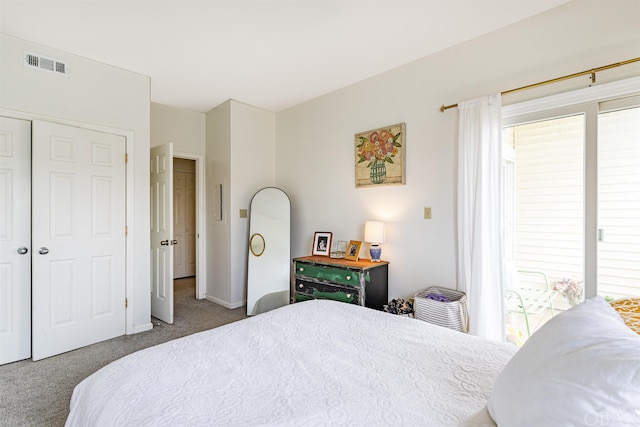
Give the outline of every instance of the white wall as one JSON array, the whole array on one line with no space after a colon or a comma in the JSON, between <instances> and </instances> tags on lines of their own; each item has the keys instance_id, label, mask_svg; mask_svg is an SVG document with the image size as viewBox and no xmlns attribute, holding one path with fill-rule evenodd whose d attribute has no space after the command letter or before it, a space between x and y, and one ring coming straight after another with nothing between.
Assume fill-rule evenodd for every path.
<instances>
[{"instance_id":1,"label":"white wall","mask_svg":"<svg viewBox=\"0 0 640 427\"><path fill-rule=\"evenodd\" d=\"M256 192L265 187L273 186L275 182L275 114L270 112L235 101L231 101L231 192L232 196L230 200L231 214L231 251L232 255L231 274L231 305L236 306L245 305L246 299L249 228L249 218L240 218L239 212L241 208L249 210L251 199Z\"/></svg>"},{"instance_id":2,"label":"white wall","mask_svg":"<svg viewBox=\"0 0 640 427\"><path fill-rule=\"evenodd\" d=\"M174 151L193 154L199 154L203 155L205 152L205 114L180 108L165 105L156 103L151 103L150 113L151 123L150 136L151 134L151 147L162 145L171 142L174 144Z\"/></svg>"},{"instance_id":3,"label":"white wall","mask_svg":"<svg viewBox=\"0 0 640 427\"><path fill-rule=\"evenodd\" d=\"M640 3L636 1L583 2L574 1L516 24L279 113L276 117L276 184L288 193L292 202L292 256L309 255L314 231L333 231L334 238L362 240L364 221L371 219L387 222L387 240L382 246L383 259L390 261L389 280L389 299L410 296L418 290L433 285L456 287L455 241L457 109L439 112L439 106L637 57L640 50ZM406 122L406 185L355 189L354 181L354 133L400 122ZM588 85L587 77L503 97L503 104ZM598 73L598 83L640 73L640 66L630 65L620 69ZM432 207L433 219L423 220L423 207ZM364 248L361 255L369 257Z\"/></svg>"},{"instance_id":4,"label":"white wall","mask_svg":"<svg viewBox=\"0 0 640 427\"><path fill-rule=\"evenodd\" d=\"M240 218L240 209L249 210L251 198L259 189L274 185L275 114L230 99L206 114L206 151L208 196L207 227L208 236L207 257L211 267L208 274L207 298L230 308L240 307L246 303L246 279L248 244L248 218ZM219 183L223 183L223 218L220 222L214 213L216 209L217 189Z\"/></svg>"},{"instance_id":5,"label":"white wall","mask_svg":"<svg viewBox=\"0 0 640 427\"><path fill-rule=\"evenodd\" d=\"M230 125L231 119L231 102L227 101L206 114L206 154L207 221L207 259L208 269L206 289L206 298L213 301L229 307L231 300L231 291L230 287L231 279L231 222L229 216L230 210L228 202L230 195L229 183L230 179L231 159L230 155L231 133ZM219 188L222 184L222 214L219 214L220 207L218 202L220 198Z\"/></svg>"},{"instance_id":6,"label":"white wall","mask_svg":"<svg viewBox=\"0 0 640 427\"><path fill-rule=\"evenodd\" d=\"M129 190L134 193L128 198L129 228L128 246L133 252L133 262L129 264L127 291L129 306L127 313L127 333L137 332L151 328L150 318L149 197L150 82L148 77L76 56L71 54L0 34L0 114L30 119L35 118L105 130L126 136L129 156L128 174L133 174L133 180L128 180ZM23 67L23 57L25 51L47 56L67 62L70 70L69 78Z\"/></svg>"}]
</instances>

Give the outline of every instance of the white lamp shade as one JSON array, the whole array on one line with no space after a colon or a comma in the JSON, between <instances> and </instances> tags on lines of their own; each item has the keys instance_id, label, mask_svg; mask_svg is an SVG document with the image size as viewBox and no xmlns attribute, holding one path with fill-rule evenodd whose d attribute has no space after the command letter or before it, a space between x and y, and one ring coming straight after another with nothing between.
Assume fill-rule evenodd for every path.
<instances>
[{"instance_id":1,"label":"white lamp shade","mask_svg":"<svg viewBox=\"0 0 640 427\"><path fill-rule=\"evenodd\" d=\"M383 222L373 221L366 221L364 231L364 241L371 243L383 243L385 239L385 225Z\"/></svg>"}]
</instances>

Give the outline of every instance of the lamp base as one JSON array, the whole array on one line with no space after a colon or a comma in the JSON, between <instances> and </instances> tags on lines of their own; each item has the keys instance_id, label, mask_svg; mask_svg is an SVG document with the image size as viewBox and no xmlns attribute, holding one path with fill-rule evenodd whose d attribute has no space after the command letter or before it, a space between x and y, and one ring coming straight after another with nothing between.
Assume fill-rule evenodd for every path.
<instances>
[{"instance_id":1,"label":"lamp base","mask_svg":"<svg viewBox=\"0 0 640 427\"><path fill-rule=\"evenodd\" d=\"M381 258L381 249L379 245L377 244L372 244L370 248L371 261L374 262L379 262L381 261L380 256Z\"/></svg>"}]
</instances>

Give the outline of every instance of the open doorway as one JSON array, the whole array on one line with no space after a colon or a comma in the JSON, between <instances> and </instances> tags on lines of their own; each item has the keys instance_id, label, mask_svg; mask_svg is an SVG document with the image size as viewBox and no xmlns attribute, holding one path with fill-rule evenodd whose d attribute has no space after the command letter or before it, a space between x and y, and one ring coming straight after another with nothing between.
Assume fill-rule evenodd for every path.
<instances>
[{"instance_id":1,"label":"open doorway","mask_svg":"<svg viewBox=\"0 0 640 427\"><path fill-rule=\"evenodd\" d=\"M174 191L173 204L174 234L174 279L192 278L196 276L196 198L195 161L193 160L173 157L173 187Z\"/></svg>"},{"instance_id":2,"label":"open doorway","mask_svg":"<svg viewBox=\"0 0 640 427\"><path fill-rule=\"evenodd\" d=\"M206 292L206 277L205 246L206 242L205 221L204 161L204 156L190 153L173 152L174 214L174 240L184 240L184 245L175 245L174 268L173 280L188 278L190 283L195 282L195 299L204 299ZM177 176L183 183L185 189L182 195L175 193ZM185 221L184 229L179 222ZM181 263L184 267L177 265Z\"/></svg>"},{"instance_id":3,"label":"open doorway","mask_svg":"<svg viewBox=\"0 0 640 427\"><path fill-rule=\"evenodd\" d=\"M195 189L194 193L195 205L195 250L195 291L195 299L203 299L205 295L206 271L205 233L204 166L204 156L173 152L173 145L169 143L150 148L151 166L150 170L151 184L150 200L151 204L151 278L152 282L151 293L151 315L156 318L169 324L173 324L174 298L174 250L179 244L174 235L173 166L174 158L185 159L195 162Z\"/></svg>"},{"instance_id":4,"label":"open doorway","mask_svg":"<svg viewBox=\"0 0 640 427\"><path fill-rule=\"evenodd\" d=\"M180 316L180 301L186 301L197 298L195 286L196 270L197 261L196 256L196 197L195 160L179 158L173 157L173 204L174 258L173 278L174 282L174 316Z\"/></svg>"}]
</instances>

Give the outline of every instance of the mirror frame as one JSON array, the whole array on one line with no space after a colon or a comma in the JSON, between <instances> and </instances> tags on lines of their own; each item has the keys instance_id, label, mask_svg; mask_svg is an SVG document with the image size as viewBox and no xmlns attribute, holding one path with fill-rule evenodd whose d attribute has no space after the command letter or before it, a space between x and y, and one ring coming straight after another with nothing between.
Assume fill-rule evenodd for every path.
<instances>
[{"instance_id":1,"label":"mirror frame","mask_svg":"<svg viewBox=\"0 0 640 427\"><path fill-rule=\"evenodd\" d=\"M266 247L266 242L263 235L259 233L254 233L251 237L249 243L249 247L252 254L257 257L261 256L265 251ZM258 254L258 251L254 250L254 239L257 239L255 238L260 238L262 242L262 249Z\"/></svg>"},{"instance_id":2,"label":"mirror frame","mask_svg":"<svg viewBox=\"0 0 640 427\"><path fill-rule=\"evenodd\" d=\"M250 247L246 249L247 271L246 305L247 317L262 313L287 305L291 303L291 202L287 194L281 189L274 187L265 187L256 192L251 200L249 212L249 227L245 242ZM264 251L260 246L261 240L264 240ZM266 251L267 241L269 247Z\"/></svg>"}]
</instances>

